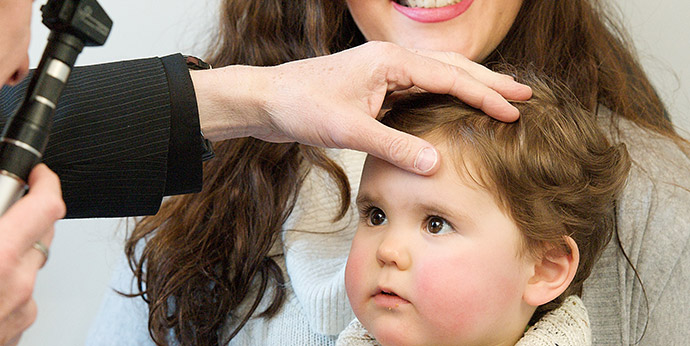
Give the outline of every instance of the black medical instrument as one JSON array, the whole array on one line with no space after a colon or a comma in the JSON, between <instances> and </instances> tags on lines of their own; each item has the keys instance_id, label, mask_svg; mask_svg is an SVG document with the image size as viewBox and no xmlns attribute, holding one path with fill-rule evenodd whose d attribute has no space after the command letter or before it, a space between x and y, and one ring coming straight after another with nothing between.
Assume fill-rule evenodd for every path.
<instances>
[{"instance_id":1,"label":"black medical instrument","mask_svg":"<svg viewBox=\"0 0 690 346\"><path fill-rule=\"evenodd\" d=\"M30 171L41 159L47 143L57 103L77 58L84 46L99 46L104 44L112 28L112 21L96 0L50 0L41 7L43 22L51 31L41 60L29 83L25 98L18 110L8 121L0 138L0 214L4 214L6 210L26 192L26 184Z\"/></svg>"}]
</instances>

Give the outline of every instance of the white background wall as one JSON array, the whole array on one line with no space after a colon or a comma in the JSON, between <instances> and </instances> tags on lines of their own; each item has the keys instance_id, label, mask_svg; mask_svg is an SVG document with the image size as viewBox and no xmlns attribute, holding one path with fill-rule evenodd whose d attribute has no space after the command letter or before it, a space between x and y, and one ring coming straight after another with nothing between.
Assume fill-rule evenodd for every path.
<instances>
[{"instance_id":1,"label":"white background wall","mask_svg":"<svg viewBox=\"0 0 690 346\"><path fill-rule=\"evenodd\" d=\"M39 275L34 296L40 308L37 322L25 333L20 346L68 345L81 345L109 281L111 267L122 251L122 237L124 233L124 221L116 219L97 219L95 220L61 221L56 225L56 235L51 250L51 259ZM99 0L114 21L113 31L105 47L85 49L77 61L79 65L181 52L203 55L205 33L215 20L217 0L168 0L164 2L145 0ZM690 131L690 10L690 2L683 0L644 1L640 0L614 0L624 15L624 22L632 33L643 63L668 106L676 124ZM34 4L33 39L30 50L32 66L36 66L46 41L47 31L40 22L39 6L46 1L38 1Z\"/></svg>"}]
</instances>

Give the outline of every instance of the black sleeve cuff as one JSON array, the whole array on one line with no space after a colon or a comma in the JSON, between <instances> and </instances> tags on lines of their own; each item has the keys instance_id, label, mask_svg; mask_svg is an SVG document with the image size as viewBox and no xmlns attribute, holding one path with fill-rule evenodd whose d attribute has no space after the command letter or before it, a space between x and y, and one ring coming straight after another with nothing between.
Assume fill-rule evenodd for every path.
<instances>
[{"instance_id":1,"label":"black sleeve cuff","mask_svg":"<svg viewBox=\"0 0 690 346\"><path fill-rule=\"evenodd\" d=\"M166 183L164 192L165 196L180 194L200 192L202 183L202 157L203 147L201 141L199 117L195 94L191 78L184 59L179 53L161 58L166 74L170 92L171 104L170 131L169 149L168 154Z\"/></svg>"}]
</instances>

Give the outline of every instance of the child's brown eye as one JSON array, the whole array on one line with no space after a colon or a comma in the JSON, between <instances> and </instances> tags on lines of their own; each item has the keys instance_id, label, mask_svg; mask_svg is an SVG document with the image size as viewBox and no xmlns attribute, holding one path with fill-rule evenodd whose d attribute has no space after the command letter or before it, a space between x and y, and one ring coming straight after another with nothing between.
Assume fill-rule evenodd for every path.
<instances>
[{"instance_id":1,"label":"child's brown eye","mask_svg":"<svg viewBox=\"0 0 690 346\"><path fill-rule=\"evenodd\" d=\"M386 215L381 209L374 207L369 211L369 216L368 220L370 225L373 226L378 226L384 224L386 220Z\"/></svg>"},{"instance_id":2,"label":"child's brown eye","mask_svg":"<svg viewBox=\"0 0 690 346\"><path fill-rule=\"evenodd\" d=\"M443 218L436 216L432 216L427 219L426 229L429 233L436 234L444 233L453 230L450 226Z\"/></svg>"}]
</instances>

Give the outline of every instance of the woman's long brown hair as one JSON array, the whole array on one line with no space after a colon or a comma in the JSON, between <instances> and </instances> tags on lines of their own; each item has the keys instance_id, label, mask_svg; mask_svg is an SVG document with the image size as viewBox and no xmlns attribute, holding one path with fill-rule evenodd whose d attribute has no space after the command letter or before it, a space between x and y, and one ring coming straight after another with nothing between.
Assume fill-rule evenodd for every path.
<instances>
[{"instance_id":1,"label":"woman's long brown hair","mask_svg":"<svg viewBox=\"0 0 690 346\"><path fill-rule=\"evenodd\" d=\"M168 344L171 328L178 342L184 345L210 345L227 343L222 338L222 326L230 317L236 327L229 337L233 337L254 313L265 292L272 288L271 305L258 316L271 316L280 308L284 299L285 280L277 264L268 254L293 206L303 179L311 167L327 170L341 190L341 217L349 205L349 184L343 170L318 149L296 144L272 144L249 138L214 143L216 158L205 163L203 184L201 193L172 198L164 203L158 214L141 220L127 241L125 250L138 284L138 293L149 303L149 331L156 344ZM355 24L344 19L345 5L338 2L261 0L257 1L225 1L222 9L220 29L208 60L214 66L241 64L269 66L293 60L323 55L346 48L351 44L349 35L340 35L340 30L351 31ZM245 313L237 313L237 307L248 298L250 309ZM259 289L249 298L249 289ZM239 88L243 85L228 85Z\"/></svg>"},{"instance_id":2,"label":"woman's long brown hair","mask_svg":"<svg viewBox=\"0 0 690 346\"><path fill-rule=\"evenodd\" d=\"M600 105L608 107L615 115L632 121L642 127L661 134L671 139L689 156L687 141L677 135L664 104L657 94L638 60L636 53L626 32L612 13L610 1L602 0L547 1L541 0L525 0L513 26L503 41L484 63L489 66L506 63L510 65L537 70L553 79L563 83L576 95L579 101L595 114Z\"/></svg>"},{"instance_id":3,"label":"woman's long brown hair","mask_svg":"<svg viewBox=\"0 0 690 346\"><path fill-rule=\"evenodd\" d=\"M302 181L311 166L328 171L341 189L341 215L349 204L349 184L342 170L319 150L295 144L271 144L248 138L215 143L217 158L205 164L202 192L196 194L172 198L164 203L159 213L140 221L126 243L126 251L139 288L132 296L141 296L149 303L149 331L156 344L168 344L171 333L183 345L224 344L222 327L229 318L236 327L229 337L234 336L256 310L259 300L270 287L274 293L268 308L260 316L272 317L282 305L285 282L280 269L268 254L293 206ZM654 91L623 37L589 0L554 1L548 0L525 0L516 22L505 40L484 63L505 62L537 69L567 84L591 111L602 103L624 118L630 119L644 127L678 140L661 101ZM244 64L265 66L332 53L360 44L365 40L350 17L344 0L226 0L222 2L219 30L211 47L208 61L217 67L235 64ZM238 313L238 307L244 300L251 307L247 313ZM250 288L260 290L249 297Z\"/></svg>"}]
</instances>

